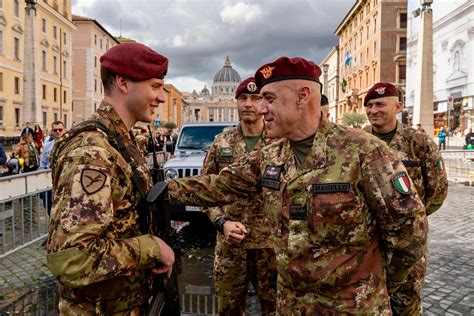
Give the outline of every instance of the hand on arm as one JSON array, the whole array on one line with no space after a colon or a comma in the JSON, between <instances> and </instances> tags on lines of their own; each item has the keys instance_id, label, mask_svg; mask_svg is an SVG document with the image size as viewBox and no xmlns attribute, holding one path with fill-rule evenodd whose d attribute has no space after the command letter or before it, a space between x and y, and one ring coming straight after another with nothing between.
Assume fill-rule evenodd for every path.
<instances>
[{"instance_id":1,"label":"hand on arm","mask_svg":"<svg viewBox=\"0 0 474 316\"><path fill-rule=\"evenodd\" d=\"M239 222L231 221L226 221L223 225L223 232L226 241L236 244L240 244L241 242L245 237L247 233L247 231L244 225Z\"/></svg>"}]
</instances>

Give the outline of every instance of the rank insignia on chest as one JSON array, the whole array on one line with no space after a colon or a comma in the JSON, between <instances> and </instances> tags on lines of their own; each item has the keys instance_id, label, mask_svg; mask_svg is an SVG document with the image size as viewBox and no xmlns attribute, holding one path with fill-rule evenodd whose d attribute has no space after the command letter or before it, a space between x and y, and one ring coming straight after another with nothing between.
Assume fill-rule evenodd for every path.
<instances>
[{"instance_id":1,"label":"rank insignia on chest","mask_svg":"<svg viewBox=\"0 0 474 316\"><path fill-rule=\"evenodd\" d=\"M263 187L266 187L272 189L279 189L280 184L281 182L279 181L281 173L283 168L280 166L269 166L267 165L261 179L261 183Z\"/></svg>"},{"instance_id":2,"label":"rank insignia on chest","mask_svg":"<svg viewBox=\"0 0 474 316\"><path fill-rule=\"evenodd\" d=\"M305 205L295 204L291 204L293 205L290 205L289 219L292 220L307 220L307 210Z\"/></svg>"},{"instance_id":3,"label":"rank insignia on chest","mask_svg":"<svg viewBox=\"0 0 474 316\"><path fill-rule=\"evenodd\" d=\"M231 163L234 161L233 156L233 152L234 152L233 148L229 147L224 147L226 148L221 148L217 157L217 162L224 163Z\"/></svg>"},{"instance_id":4,"label":"rank insignia on chest","mask_svg":"<svg viewBox=\"0 0 474 316\"><path fill-rule=\"evenodd\" d=\"M98 170L86 168L82 170L81 175L80 181L83 188L88 194L92 194L98 192L105 184L107 178L106 174L101 171Z\"/></svg>"},{"instance_id":5,"label":"rank insignia on chest","mask_svg":"<svg viewBox=\"0 0 474 316\"><path fill-rule=\"evenodd\" d=\"M409 177L406 172L399 172L392 177L392 183L396 190L401 193L404 194L410 194L411 185Z\"/></svg>"}]
</instances>

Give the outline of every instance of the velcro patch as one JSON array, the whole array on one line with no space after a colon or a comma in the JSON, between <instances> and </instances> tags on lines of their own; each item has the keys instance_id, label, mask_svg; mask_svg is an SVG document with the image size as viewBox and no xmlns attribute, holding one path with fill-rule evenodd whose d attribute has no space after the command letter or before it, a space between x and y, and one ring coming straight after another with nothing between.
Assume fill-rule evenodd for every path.
<instances>
[{"instance_id":1,"label":"velcro patch","mask_svg":"<svg viewBox=\"0 0 474 316\"><path fill-rule=\"evenodd\" d=\"M261 185L268 188L273 189L279 189L280 183L279 179L283 168L280 166L266 166L263 174L261 180Z\"/></svg>"},{"instance_id":2,"label":"velcro patch","mask_svg":"<svg viewBox=\"0 0 474 316\"><path fill-rule=\"evenodd\" d=\"M351 183L326 183L324 184L312 184L312 190L313 194L331 193L344 192L350 192L351 187Z\"/></svg>"},{"instance_id":3,"label":"velcro patch","mask_svg":"<svg viewBox=\"0 0 474 316\"><path fill-rule=\"evenodd\" d=\"M305 205L295 204L291 205L290 206L289 219L292 220L307 220L307 209Z\"/></svg>"},{"instance_id":4,"label":"velcro patch","mask_svg":"<svg viewBox=\"0 0 474 316\"><path fill-rule=\"evenodd\" d=\"M420 167L421 165L421 161L417 160L402 160L402 164L403 163L405 167Z\"/></svg>"},{"instance_id":5,"label":"velcro patch","mask_svg":"<svg viewBox=\"0 0 474 316\"><path fill-rule=\"evenodd\" d=\"M399 192L403 194L410 194L411 188L411 184L410 179L406 172L403 171L396 174L392 177L392 183L395 189Z\"/></svg>"},{"instance_id":6,"label":"velcro patch","mask_svg":"<svg viewBox=\"0 0 474 316\"><path fill-rule=\"evenodd\" d=\"M92 194L97 192L102 189L102 188L105 184L107 178L106 174L98 170L86 168L82 170L81 175L80 181L83 188L88 194Z\"/></svg>"}]
</instances>

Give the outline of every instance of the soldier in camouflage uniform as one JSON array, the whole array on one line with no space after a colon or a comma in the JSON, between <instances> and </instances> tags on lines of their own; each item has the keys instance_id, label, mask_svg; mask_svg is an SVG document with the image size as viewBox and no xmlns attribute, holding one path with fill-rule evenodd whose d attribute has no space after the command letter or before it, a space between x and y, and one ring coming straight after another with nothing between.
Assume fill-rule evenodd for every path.
<instances>
[{"instance_id":1,"label":"soldier in camouflage uniform","mask_svg":"<svg viewBox=\"0 0 474 316\"><path fill-rule=\"evenodd\" d=\"M336 314L391 315L389 298L406 280L408 274L424 252L427 234L427 221L424 207L402 162L381 140L360 130L337 126L320 115L320 68L312 62L301 58L281 57L272 63L262 66L255 74L256 83L261 90L263 101L260 111L264 116L268 138L282 138L249 154L236 163L222 170L219 175L197 176L170 181L168 195L169 199L192 205L207 206L228 203L250 197L261 191L263 195L265 211L270 220L277 261L277 313L283 315L331 315Z\"/></svg>"},{"instance_id":2,"label":"soldier in camouflage uniform","mask_svg":"<svg viewBox=\"0 0 474 316\"><path fill-rule=\"evenodd\" d=\"M214 278L218 301L218 311L220 315L244 315L246 299L247 285L250 279L260 300L262 315L268 315L275 311L276 273L276 259L270 237L270 225L269 220L263 213L262 194L256 194L252 199L242 200L230 205L205 209L205 211L218 230L214 266ZM264 124L262 116L257 113L262 100L253 77L241 82L236 91L237 107L240 120L240 124L233 128L218 135L208 151L202 171L203 174L218 174L220 170L244 156L253 150L258 150L263 147L266 141L264 134ZM246 237L238 244L233 244L235 235L239 238L243 233Z\"/></svg>"},{"instance_id":3,"label":"soldier in camouflage uniform","mask_svg":"<svg viewBox=\"0 0 474 316\"><path fill-rule=\"evenodd\" d=\"M111 48L101 58L101 74L105 92L104 100L90 120L73 128L56 143L52 154L53 206L49 228L47 263L49 268L60 281L59 313L67 315L142 315L151 294L152 273L166 273L170 276L175 253L160 239L152 235L150 229L139 215L139 200L153 184L146 164L131 130L136 121L151 122L156 107L165 100L163 77L167 69L167 58L140 43L124 43Z\"/></svg>"},{"instance_id":4,"label":"soldier in camouflage uniform","mask_svg":"<svg viewBox=\"0 0 474 316\"><path fill-rule=\"evenodd\" d=\"M440 153L436 144L426 133L398 122L396 114L401 111L403 106L399 100L398 88L389 83L377 83L367 92L364 102L367 116L371 124L364 129L383 140L395 151L407 170L419 195L425 206L427 215L431 214L440 208L447 195L448 183L443 161ZM395 294L392 310L395 315L421 315L421 291L426 270L426 253L411 272L407 281Z\"/></svg>"}]
</instances>

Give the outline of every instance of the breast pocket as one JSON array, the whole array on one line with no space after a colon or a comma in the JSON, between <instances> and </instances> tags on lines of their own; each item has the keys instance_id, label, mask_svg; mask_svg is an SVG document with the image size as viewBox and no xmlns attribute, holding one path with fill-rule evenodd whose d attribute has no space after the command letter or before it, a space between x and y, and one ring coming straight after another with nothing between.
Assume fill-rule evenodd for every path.
<instances>
[{"instance_id":1,"label":"breast pocket","mask_svg":"<svg viewBox=\"0 0 474 316\"><path fill-rule=\"evenodd\" d=\"M313 193L308 217L309 235L310 240L315 244L336 245L363 243L368 240L368 235L366 227L367 220L364 204L357 195L351 191L347 192Z\"/></svg>"}]
</instances>

